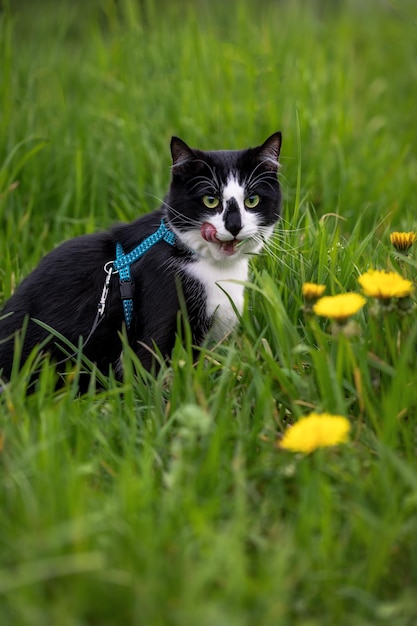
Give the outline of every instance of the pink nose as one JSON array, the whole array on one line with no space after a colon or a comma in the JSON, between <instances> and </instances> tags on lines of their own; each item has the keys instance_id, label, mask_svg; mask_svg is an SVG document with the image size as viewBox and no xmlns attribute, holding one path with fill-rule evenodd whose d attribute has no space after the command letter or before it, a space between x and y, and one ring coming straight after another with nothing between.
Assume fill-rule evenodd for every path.
<instances>
[{"instance_id":1,"label":"pink nose","mask_svg":"<svg viewBox=\"0 0 417 626\"><path fill-rule=\"evenodd\" d=\"M206 241L211 242L217 242L218 240L216 236L217 232L216 228L211 224L207 222L204 222L201 226L200 233L201 231L201 235Z\"/></svg>"}]
</instances>

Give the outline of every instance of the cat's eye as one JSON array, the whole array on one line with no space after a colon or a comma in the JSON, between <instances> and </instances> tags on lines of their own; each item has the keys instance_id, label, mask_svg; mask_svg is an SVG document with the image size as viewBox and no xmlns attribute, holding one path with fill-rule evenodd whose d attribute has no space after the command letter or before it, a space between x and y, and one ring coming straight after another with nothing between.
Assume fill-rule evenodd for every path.
<instances>
[{"instance_id":1,"label":"cat's eye","mask_svg":"<svg viewBox=\"0 0 417 626\"><path fill-rule=\"evenodd\" d=\"M256 207L259 203L260 199L259 195L254 194L245 198L244 203L247 208L252 209Z\"/></svg>"},{"instance_id":2,"label":"cat's eye","mask_svg":"<svg viewBox=\"0 0 417 626\"><path fill-rule=\"evenodd\" d=\"M204 204L207 208L214 209L218 206L220 202L219 198L214 196L208 195L204 195L202 199Z\"/></svg>"}]
</instances>

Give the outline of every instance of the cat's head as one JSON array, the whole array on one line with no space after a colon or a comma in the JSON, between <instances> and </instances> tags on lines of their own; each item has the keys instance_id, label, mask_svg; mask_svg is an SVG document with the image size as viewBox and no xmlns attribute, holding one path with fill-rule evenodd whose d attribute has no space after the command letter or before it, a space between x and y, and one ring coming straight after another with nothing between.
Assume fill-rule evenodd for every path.
<instances>
[{"instance_id":1,"label":"cat's head","mask_svg":"<svg viewBox=\"0 0 417 626\"><path fill-rule=\"evenodd\" d=\"M233 260L237 257L258 252L271 234L280 214L281 194L277 177L278 161L281 145L281 132L272 135L260 146L243 150L204 151L190 148L185 142L174 136L171 141L171 151L173 160L171 185L165 201L169 223L182 242L200 255L215 261Z\"/></svg>"}]
</instances>

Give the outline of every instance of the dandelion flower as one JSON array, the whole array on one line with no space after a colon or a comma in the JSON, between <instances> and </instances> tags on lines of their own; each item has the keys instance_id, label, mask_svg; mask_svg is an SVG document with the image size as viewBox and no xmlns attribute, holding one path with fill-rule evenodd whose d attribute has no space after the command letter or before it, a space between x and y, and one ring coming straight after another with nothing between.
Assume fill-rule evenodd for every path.
<instances>
[{"instance_id":1,"label":"dandelion flower","mask_svg":"<svg viewBox=\"0 0 417 626\"><path fill-rule=\"evenodd\" d=\"M391 243L397 251L402 252L407 252L411 247L417 240L417 234L414 232L392 232L390 235L390 239Z\"/></svg>"},{"instance_id":2,"label":"dandelion flower","mask_svg":"<svg viewBox=\"0 0 417 626\"><path fill-rule=\"evenodd\" d=\"M316 315L327 317L336 321L340 324L344 324L347 320L350 317L356 313L363 307L366 302L365 298L359 294L355 293L348 293L332 296L326 296L318 300L313 307L313 310Z\"/></svg>"},{"instance_id":3,"label":"dandelion flower","mask_svg":"<svg viewBox=\"0 0 417 626\"><path fill-rule=\"evenodd\" d=\"M412 281L405 279L399 274L393 271L374 270L370 270L362 275L357 279L365 295L382 300L387 300L393 298L403 298L411 295L414 288Z\"/></svg>"},{"instance_id":4,"label":"dandelion flower","mask_svg":"<svg viewBox=\"0 0 417 626\"><path fill-rule=\"evenodd\" d=\"M302 286L302 294L307 301L315 301L321 297L326 289L325 285L306 282Z\"/></svg>"},{"instance_id":5,"label":"dandelion flower","mask_svg":"<svg viewBox=\"0 0 417 626\"><path fill-rule=\"evenodd\" d=\"M350 424L346 417L339 415L310 413L307 417L302 418L292 426L288 428L280 442L278 443L278 447L294 452L310 453L318 448L334 446L349 440Z\"/></svg>"}]
</instances>

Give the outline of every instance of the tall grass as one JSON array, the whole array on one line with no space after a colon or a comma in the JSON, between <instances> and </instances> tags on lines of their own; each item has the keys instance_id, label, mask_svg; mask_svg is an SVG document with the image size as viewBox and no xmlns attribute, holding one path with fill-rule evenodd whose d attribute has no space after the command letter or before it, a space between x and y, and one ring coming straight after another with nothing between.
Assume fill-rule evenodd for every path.
<instances>
[{"instance_id":1,"label":"tall grass","mask_svg":"<svg viewBox=\"0 0 417 626\"><path fill-rule=\"evenodd\" d=\"M44 361L36 393L25 395L31 369L39 367L37 353L0 396L0 623L10 624L77 626L90 624L215 625L411 625L416 622L417 543L416 390L416 312L374 316L372 301L356 316L352 334L333 334L328 320L304 314L301 287L306 280L325 283L329 294L358 290L357 276L369 268L393 268L415 281L416 265L413 256L395 255L388 240L390 230L416 230L416 73L417 14L412 0L313 2L158 2L154 1L4 2L0 26L0 251L0 300L4 300L47 251L64 239L128 220L157 207L169 182L169 138L175 133L194 146L209 149L255 145L279 128L284 132L281 179L285 197L281 225L268 252L256 259L239 330L221 344L204 348L196 364L187 336L178 338L171 361L153 378L126 348L124 384L107 381L104 389L77 396L76 371L57 393L54 372ZM275 444L288 425L311 411L337 413L348 417L352 426L351 443L303 456L281 450Z\"/></svg>"}]
</instances>

